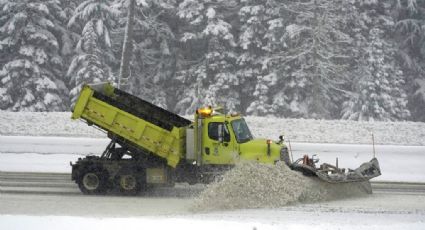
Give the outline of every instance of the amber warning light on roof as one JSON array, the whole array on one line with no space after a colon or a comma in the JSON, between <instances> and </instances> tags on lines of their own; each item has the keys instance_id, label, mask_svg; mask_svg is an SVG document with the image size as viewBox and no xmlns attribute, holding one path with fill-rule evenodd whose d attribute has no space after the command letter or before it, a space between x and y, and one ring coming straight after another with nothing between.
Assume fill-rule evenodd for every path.
<instances>
[{"instance_id":1,"label":"amber warning light on roof","mask_svg":"<svg viewBox=\"0 0 425 230\"><path fill-rule=\"evenodd\" d=\"M210 106L208 107L201 108L197 110L197 113L203 117L208 117L212 115L213 111L213 110Z\"/></svg>"}]
</instances>

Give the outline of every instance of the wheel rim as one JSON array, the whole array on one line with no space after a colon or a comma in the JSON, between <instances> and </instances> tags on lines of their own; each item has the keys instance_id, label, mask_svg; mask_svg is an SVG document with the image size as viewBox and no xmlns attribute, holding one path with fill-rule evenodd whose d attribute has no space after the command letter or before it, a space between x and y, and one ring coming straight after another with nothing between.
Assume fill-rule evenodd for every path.
<instances>
[{"instance_id":1,"label":"wheel rim","mask_svg":"<svg viewBox=\"0 0 425 230\"><path fill-rule=\"evenodd\" d=\"M136 178L132 175L121 175L120 178L120 185L122 189L127 190L134 190L136 187L137 183Z\"/></svg>"},{"instance_id":2,"label":"wheel rim","mask_svg":"<svg viewBox=\"0 0 425 230\"><path fill-rule=\"evenodd\" d=\"M83 179L83 183L84 187L88 190L94 190L98 188L99 186L100 181L98 176L94 173L88 173L84 175Z\"/></svg>"}]
</instances>

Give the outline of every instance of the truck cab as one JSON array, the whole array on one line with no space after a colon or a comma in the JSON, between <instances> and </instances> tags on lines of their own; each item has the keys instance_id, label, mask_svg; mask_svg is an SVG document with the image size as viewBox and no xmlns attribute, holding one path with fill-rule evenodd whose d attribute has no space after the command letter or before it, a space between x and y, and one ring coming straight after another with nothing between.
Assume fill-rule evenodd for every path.
<instances>
[{"instance_id":1,"label":"truck cab","mask_svg":"<svg viewBox=\"0 0 425 230\"><path fill-rule=\"evenodd\" d=\"M200 165L233 165L239 162L248 161L254 161L262 163L268 163L273 164L281 159L281 154L287 154L287 149L282 140L276 141L261 139L255 139L250 130L244 118L237 114L228 115L219 112L220 110L209 107L196 110L194 125L195 137L195 147L197 154L201 156L197 163Z\"/></svg>"}]
</instances>

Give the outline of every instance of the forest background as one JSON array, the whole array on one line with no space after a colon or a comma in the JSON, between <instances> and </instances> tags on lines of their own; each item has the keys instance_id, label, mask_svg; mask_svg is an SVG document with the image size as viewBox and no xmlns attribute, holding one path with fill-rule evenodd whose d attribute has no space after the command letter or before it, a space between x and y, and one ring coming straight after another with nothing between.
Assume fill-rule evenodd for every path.
<instances>
[{"instance_id":1,"label":"forest background","mask_svg":"<svg viewBox=\"0 0 425 230\"><path fill-rule=\"evenodd\" d=\"M228 110L250 115L302 118L384 121L402 120L425 121L425 2L421 0L135 0L133 6L126 0L0 0L0 109L10 111L69 111L84 83L108 81L118 83L124 40L132 42L129 76L120 80L125 90L159 106L183 115L192 113L201 105L223 105ZM125 37L125 31L129 9L134 9L133 38Z\"/></svg>"}]
</instances>

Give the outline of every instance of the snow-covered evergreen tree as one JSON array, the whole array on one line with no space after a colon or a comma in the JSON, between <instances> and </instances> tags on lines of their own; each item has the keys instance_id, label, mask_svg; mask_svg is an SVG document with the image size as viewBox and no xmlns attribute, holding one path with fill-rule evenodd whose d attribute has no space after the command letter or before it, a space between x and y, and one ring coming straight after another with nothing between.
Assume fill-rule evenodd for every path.
<instances>
[{"instance_id":1,"label":"snow-covered evergreen tree","mask_svg":"<svg viewBox=\"0 0 425 230\"><path fill-rule=\"evenodd\" d=\"M413 91L411 95L410 94L409 106L412 116L415 121L425 121L425 78L421 75L416 77L413 84L412 91Z\"/></svg>"},{"instance_id":2,"label":"snow-covered evergreen tree","mask_svg":"<svg viewBox=\"0 0 425 230\"><path fill-rule=\"evenodd\" d=\"M289 116L299 116L319 118L329 118L334 117L338 108L335 102L338 101L340 93L339 91L344 81L347 64L349 57L346 52L346 47L350 45L351 39L342 29L341 24L345 22L345 14L342 13L347 1L329 0L315 0L311 1L292 1L282 5L282 11L287 15L286 18L291 21L286 24L284 34L282 38L275 38L285 46L280 53L275 54L270 60L269 65L278 65L280 69L277 74L285 78L280 85L287 99L287 103L282 103L282 97L277 101L281 104L289 106Z\"/></svg>"},{"instance_id":3,"label":"snow-covered evergreen tree","mask_svg":"<svg viewBox=\"0 0 425 230\"><path fill-rule=\"evenodd\" d=\"M83 84L88 83L92 83L106 81L114 81L109 64L114 61L114 57L111 48L110 32L114 24L114 19L119 15L119 11L113 9L110 5L110 1L106 0L85 0L76 8L74 14L70 19L68 23L69 28L74 27L79 29L82 24L81 36L75 48L76 53L68 69L67 75L70 79L70 83L72 88L70 92L72 103L75 103Z\"/></svg>"},{"instance_id":4,"label":"snow-covered evergreen tree","mask_svg":"<svg viewBox=\"0 0 425 230\"><path fill-rule=\"evenodd\" d=\"M396 23L395 27L396 31L395 37L394 37L399 45L398 55L401 62L406 81L408 96L408 107L411 112L412 120L425 121L425 40L425 1L410 0L402 1L398 0L396 3L394 12Z\"/></svg>"},{"instance_id":5,"label":"snow-covered evergreen tree","mask_svg":"<svg viewBox=\"0 0 425 230\"><path fill-rule=\"evenodd\" d=\"M403 88L404 87L403 72L397 66L397 64L393 58L394 54L394 47L389 43L382 39L382 35L383 31L377 28L370 30L370 35L368 40L369 44L365 49L365 55L362 60L361 64L358 68L355 90L349 101L344 103L343 115L342 119L362 120L371 121L378 120L382 121L401 120L407 119L410 115L407 106L406 94Z\"/></svg>"},{"instance_id":6,"label":"snow-covered evergreen tree","mask_svg":"<svg viewBox=\"0 0 425 230\"><path fill-rule=\"evenodd\" d=\"M178 56L176 31L178 28L178 18L176 14L177 4L174 0L151 0L149 1L144 1L140 3L141 7L137 14L139 33L137 37L136 42L134 61L134 69L138 79L133 79L132 82L133 91L143 98L157 105L171 110L174 109L175 103L177 98L176 94L175 75L177 71L177 56Z\"/></svg>"},{"instance_id":7,"label":"snow-covered evergreen tree","mask_svg":"<svg viewBox=\"0 0 425 230\"><path fill-rule=\"evenodd\" d=\"M206 77L206 73L205 66L203 62L199 62L197 63L193 63L189 68L180 70L177 75L178 85L180 89L181 94L179 95L179 99L174 110L180 114L193 114L196 110L198 108L205 105L204 99L205 95L205 91L203 82Z\"/></svg>"},{"instance_id":8,"label":"snow-covered evergreen tree","mask_svg":"<svg viewBox=\"0 0 425 230\"><path fill-rule=\"evenodd\" d=\"M0 109L4 110L19 111L62 111L67 108L67 102L66 98L67 90L62 78L63 68L63 61L60 55L60 31L57 29L63 26L59 24L64 19L62 10L58 1L54 0L30 0L14 1L0 1L0 50L1 54L0 81Z\"/></svg>"},{"instance_id":9,"label":"snow-covered evergreen tree","mask_svg":"<svg viewBox=\"0 0 425 230\"><path fill-rule=\"evenodd\" d=\"M136 5L136 0L127 0L125 5L127 9L127 17L124 34L124 38L123 42L121 59L118 79L118 83L117 87L125 90L128 86L128 80L130 76L130 67L133 51L133 43L134 37L133 39L134 17Z\"/></svg>"},{"instance_id":10,"label":"snow-covered evergreen tree","mask_svg":"<svg viewBox=\"0 0 425 230\"><path fill-rule=\"evenodd\" d=\"M235 52L236 43L234 38L232 24L228 21L237 14L230 10L236 8L238 2L225 0L216 1L206 0L199 1L191 0L184 0L179 6L178 16L183 19L190 25L180 40L189 46L191 51L196 53L190 55L197 61L189 62L191 66L189 72L181 72L190 74L188 75L179 77L185 79L191 89L184 91L184 97L189 97L193 99L184 101L191 101L198 100L198 106L202 105L220 105L225 106L227 111L239 111L240 107L239 82L236 73L235 65L237 56ZM193 94L196 89L201 89L196 91L203 95ZM193 111L181 111L185 113L193 113Z\"/></svg>"},{"instance_id":11,"label":"snow-covered evergreen tree","mask_svg":"<svg viewBox=\"0 0 425 230\"><path fill-rule=\"evenodd\" d=\"M255 89L253 93L254 100L252 101L250 105L247 109L247 114L251 114L257 116L262 116L272 114L273 110L272 111L272 107L270 104L270 100L269 96L270 92L270 85L272 85L276 78L275 75L274 76L273 74L264 76L258 75L256 78L257 83L256 81Z\"/></svg>"},{"instance_id":12,"label":"snow-covered evergreen tree","mask_svg":"<svg viewBox=\"0 0 425 230\"><path fill-rule=\"evenodd\" d=\"M66 75L68 68L72 62L73 58L76 53L74 48L80 37L79 31L77 33L69 28L67 24L68 24L69 19L73 16L74 12L78 5L82 1L78 0L60 0L63 10L64 18L63 26L57 28L61 31L61 36L60 43L62 44L60 53L64 63L65 69L63 73L65 83L69 90L69 80ZM69 94L67 97L69 98Z\"/></svg>"},{"instance_id":13,"label":"snow-covered evergreen tree","mask_svg":"<svg viewBox=\"0 0 425 230\"><path fill-rule=\"evenodd\" d=\"M358 61L351 75L353 78L350 85L352 93L343 104L342 115L342 119L365 120L403 120L408 118L410 114L407 108L407 96L405 92L405 76L396 58L397 48L395 41L390 39L390 35L394 27L394 23L390 15L391 4L384 2L371 2L359 0L356 4L359 14L359 19L356 23L356 33L355 38L357 49L357 55Z\"/></svg>"},{"instance_id":14,"label":"snow-covered evergreen tree","mask_svg":"<svg viewBox=\"0 0 425 230\"><path fill-rule=\"evenodd\" d=\"M412 120L425 121L425 1L413 0L380 1L374 0L293 0L289 1L271 0L135 0L134 19L133 53L130 61L129 86L126 90L155 104L182 114L192 114L200 105L225 105L228 111L233 110L252 115L267 116L338 118L361 120L408 120L410 111ZM113 75L118 75L122 51L129 0L1 0L0 8L0 109L16 111L48 111L69 109L70 94L74 101L82 84L101 81L113 81Z\"/></svg>"},{"instance_id":15,"label":"snow-covered evergreen tree","mask_svg":"<svg viewBox=\"0 0 425 230\"><path fill-rule=\"evenodd\" d=\"M271 46L273 33L277 28L273 25L282 25L279 13L279 9L276 5L275 1L265 0L242 0L242 5L239 11L240 29L239 40L238 45L241 51L237 58L238 70L237 72L240 83L241 107L242 111L254 115L267 115L276 112L272 106L272 98L277 78L275 74L270 72L269 66L263 64L264 59L271 55L274 50ZM275 27L270 28L271 24Z\"/></svg>"},{"instance_id":16,"label":"snow-covered evergreen tree","mask_svg":"<svg viewBox=\"0 0 425 230\"><path fill-rule=\"evenodd\" d=\"M157 105L170 110L174 109L176 103L178 99L176 95L175 74L177 71L177 55L178 57L176 30L178 30L178 18L176 15L177 3L173 0L145 0L143 1L136 1L133 42L134 46L130 68L129 91L138 96ZM116 0L114 7L124 12L127 12L126 5L127 0ZM118 31L124 32L124 26L127 20L126 17L120 23L121 27ZM120 41L118 44L121 50L122 45Z\"/></svg>"}]
</instances>

